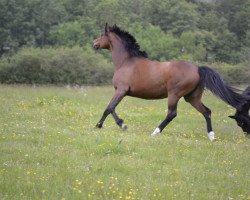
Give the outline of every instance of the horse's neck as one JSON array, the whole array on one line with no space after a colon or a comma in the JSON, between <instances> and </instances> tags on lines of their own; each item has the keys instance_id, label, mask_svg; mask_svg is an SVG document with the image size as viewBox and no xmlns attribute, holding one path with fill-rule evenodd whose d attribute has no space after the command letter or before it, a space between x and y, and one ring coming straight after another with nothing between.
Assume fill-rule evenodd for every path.
<instances>
[{"instance_id":1,"label":"horse's neck","mask_svg":"<svg viewBox=\"0 0 250 200\"><path fill-rule=\"evenodd\" d=\"M115 71L116 70L122 67L125 61L129 58L129 54L125 49L123 45L118 41L117 41L112 44L112 50L111 48L112 54L112 60L115 67Z\"/></svg>"},{"instance_id":2,"label":"horse's neck","mask_svg":"<svg viewBox=\"0 0 250 200\"><path fill-rule=\"evenodd\" d=\"M117 69L121 68L126 60L127 60L128 56L127 56L120 54L116 55L115 51L114 54L112 51L112 60L115 67L115 69Z\"/></svg>"}]
</instances>

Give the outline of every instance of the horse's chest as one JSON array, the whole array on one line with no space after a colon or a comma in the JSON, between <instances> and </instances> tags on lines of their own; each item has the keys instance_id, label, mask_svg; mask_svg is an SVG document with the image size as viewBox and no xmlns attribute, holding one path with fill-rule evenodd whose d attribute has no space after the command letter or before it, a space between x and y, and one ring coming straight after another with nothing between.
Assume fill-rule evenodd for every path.
<instances>
[{"instance_id":1,"label":"horse's chest","mask_svg":"<svg viewBox=\"0 0 250 200\"><path fill-rule=\"evenodd\" d=\"M129 86L129 85L131 81L132 71L127 69L121 69L115 72L112 80L113 84L115 87L118 86L116 87L121 86Z\"/></svg>"}]
</instances>

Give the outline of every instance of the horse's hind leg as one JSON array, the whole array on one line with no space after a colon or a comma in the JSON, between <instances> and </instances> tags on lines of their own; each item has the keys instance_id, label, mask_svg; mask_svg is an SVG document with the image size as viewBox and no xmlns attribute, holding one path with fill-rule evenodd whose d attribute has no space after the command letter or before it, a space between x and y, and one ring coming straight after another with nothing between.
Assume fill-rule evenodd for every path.
<instances>
[{"instance_id":1,"label":"horse's hind leg","mask_svg":"<svg viewBox=\"0 0 250 200\"><path fill-rule=\"evenodd\" d=\"M215 135L212 129L211 116L211 110L204 105L201 101L201 95L203 93L200 93L200 95L196 96L194 95L190 96L186 96L184 97L186 101L190 103L193 107L201 113L202 113L206 121L207 127L208 136L211 142L215 140Z\"/></svg>"},{"instance_id":2,"label":"horse's hind leg","mask_svg":"<svg viewBox=\"0 0 250 200\"><path fill-rule=\"evenodd\" d=\"M177 104L179 100L179 98L177 96L173 95L169 95L168 100L168 112L167 116L163 122L159 125L151 135L151 136L155 136L160 134L165 127L177 116Z\"/></svg>"}]
</instances>

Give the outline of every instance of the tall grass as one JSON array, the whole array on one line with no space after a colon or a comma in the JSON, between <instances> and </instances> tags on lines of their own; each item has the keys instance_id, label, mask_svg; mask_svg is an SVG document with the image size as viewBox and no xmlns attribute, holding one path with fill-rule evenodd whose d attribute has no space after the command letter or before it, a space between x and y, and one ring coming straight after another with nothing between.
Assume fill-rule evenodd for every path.
<instances>
[{"instance_id":1,"label":"tall grass","mask_svg":"<svg viewBox=\"0 0 250 200\"><path fill-rule=\"evenodd\" d=\"M230 120L227 116L234 113L233 109L208 93L204 94L204 102L212 111L213 125L217 138L217 142L211 143L206 135L205 121L200 114L184 101L179 102L177 118L165 129L160 137L151 138L150 134L165 116L166 106L166 100L149 101L127 97L117 108L117 112L128 126L128 131L122 132L111 117L107 118L103 129L96 129L95 126L111 97L113 92L112 87L95 87L71 88L41 87L35 88L23 86L0 86L0 199L108 199L211 199L250 199L250 169L250 141L245 137L234 121Z\"/></svg>"}]
</instances>

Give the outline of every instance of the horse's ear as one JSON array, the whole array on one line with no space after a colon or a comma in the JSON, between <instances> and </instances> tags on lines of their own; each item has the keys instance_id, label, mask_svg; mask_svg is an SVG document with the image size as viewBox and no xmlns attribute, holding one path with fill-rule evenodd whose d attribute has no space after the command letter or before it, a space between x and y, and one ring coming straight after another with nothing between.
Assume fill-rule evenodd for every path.
<instances>
[{"instance_id":1,"label":"horse's ear","mask_svg":"<svg viewBox=\"0 0 250 200\"><path fill-rule=\"evenodd\" d=\"M106 21L105 28L105 33L109 33L110 31L110 29L107 22Z\"/></svg>"},{"instance_id":2,"label":"horse's ear","mask_svg":"<svg viewBox=\"0 0 250 200\"><path fill-rule=\"evenodd\" d=\"M236 117L234 116L228 116L229 118L236 119Z\"/></svg>"}]
</instances>

